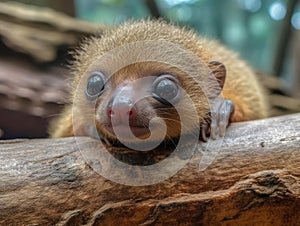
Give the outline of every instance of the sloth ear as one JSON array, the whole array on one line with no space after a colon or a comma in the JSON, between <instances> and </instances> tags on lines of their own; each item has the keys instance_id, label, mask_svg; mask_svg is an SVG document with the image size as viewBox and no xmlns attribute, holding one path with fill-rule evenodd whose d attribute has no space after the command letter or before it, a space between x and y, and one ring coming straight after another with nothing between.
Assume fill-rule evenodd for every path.
<instances>
[{"instance_id":1,"label":"sloth ear","mask_svg":"<svg viewBox=\"0 0 300 226\"><path fill-rule=\"evenodd\" d=\"M209 67L211 71L215 77L217 81L218 82L221 89L223 89L225 81L226 75L226 69L223 63L222 63L218 61L210 61L208 64Z\"/></svg>"}]
</instances>

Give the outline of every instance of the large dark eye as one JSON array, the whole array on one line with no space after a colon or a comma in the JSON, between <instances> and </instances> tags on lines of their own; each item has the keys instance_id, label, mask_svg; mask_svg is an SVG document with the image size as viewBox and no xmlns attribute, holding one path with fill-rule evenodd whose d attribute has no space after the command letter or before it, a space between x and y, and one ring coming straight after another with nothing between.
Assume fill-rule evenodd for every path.
<instances>
[{"instance_id":1,"label":"large dark eye","mask_svg":"<svg viewBox=\"0 0 300 226\"><path fill-rule=\"evenodd\" d=\"M174 104L179 98L179 91L178 82L176 78L170 75L162 75L155 79L155 80L153 84L153 93L152 93L154 98L165 104Z\"/></svg>"},{"instance_id":2,"label":"large dark eye","mask_svg":"<svg viewBox=\"0 0 300 226\"><path fill-rule=\"evenodd\" d=\"M92 76L88 79L86 89L86 95L90 98L95 98L100 95L103 91L105 86L104 75L100 72L94 72Z\"/></svg>"}]
</instances>

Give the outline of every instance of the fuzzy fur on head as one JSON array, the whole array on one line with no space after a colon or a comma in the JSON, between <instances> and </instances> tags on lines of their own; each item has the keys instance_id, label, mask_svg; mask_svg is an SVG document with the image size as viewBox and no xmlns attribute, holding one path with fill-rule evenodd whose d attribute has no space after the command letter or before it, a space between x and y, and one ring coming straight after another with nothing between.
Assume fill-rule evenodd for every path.
<instances>
[{"instance_id":1,"label":"fuzzy fur on head","mask_svg":"<svg viewBox=\"0 0 300 226\"><path fill-rule=\"evenodd\" d=\"M139 71L141 64L143 68L160 58L162 62L167 59L169 66L180 65L174 72L189 95L193 101L196 108L200 123L209 118L209 108L212 100L222 92L223 97L232 101L236 107L230 121L241 121L257 119L266 117L268 113L268 105L263 90L250 67L233 52L216 42L203 38L190 29L181 28L162 21L144 20L146 21L129 22L108 30L102 36L96 36L85 41L75 55L75 60L72 66L73 78L72 94L70 98L70 103L59 118L52 124L51 133L52 137L80 135L89 135L82 128L87 124L95 124L95 110L91 104L87 102L86 97L83 95L87 78L93 70L102 70L109 75L119 74L121 76L114 81L117 85L117 80L121 80L129 74L119 69L126 68L130 73ZM178 133L178 126L169 124L174 132L173 137ZM165 111L163 117L170 117L170 111ZM190 109L187 105L182 104L183 110ZM141 42L147 44L141 48ZM134 63L140 63L139 68L135 68L138 64ZM225 80L225 66L226 68L226 83ZM126 67L131 64L136 66ZM155 64L155 68L161 64ZM138 76L145 76L144 73ZM74 115L78 116L74 120Z\"/></svg>"},{"instance_id":2,"label":"fuzzy fur on head","mask_svg":"<svg viewBox=\"0 0 300 226\"><path fill-rule=\"evenodd\" d=\"M209 68L210 55L206 50L202 48L203 44L196 34L192 31L176 27L161 21L142 21L140 22L130 22L122 25L112 30L107 31L101 38L95 37L86 42L79 51L73 70L75 75L72 100L74 109L73 114L76 114L76 123L78 128L73 128L76 130L82 130L83 124L91 124L96 123L99 132L110 139L114 139L114 137L106 131L102 125L105 114L103 113L109 99L109 94L103 94L99 99L98 110L94 111L92 106L88 102L82 92L76 93L79 90L85 90L86 80L92 71L101 71L109 75L115 87L126 79L137 79L146 76L151 76L165 73L174 75L180 82L188 97L192 100L192 104L183 96L181 101L177 105L177 110L185 116L184 128L181 128L179 115L171 109L163 108L156 109L151 101L146 102L151 106L149 117L158 116L164 118L168 128L166 139L179 137L181 132L186 133L204 122L209 116L210 100L218 96L221 92L221 88L213 73L213 68ZM112 56L106 57L105 54L119 48L124 48L121 52L117 50ZM190 107L195 107L198 117L196 125L195 123L195 116ZM130 57L134 63L136 57L138 62L128 66L126 62ZM146 41L144 49L140 50L140 42ZM171 65L164 65L161 61L165 60ZM147 41L153 41L154 45L150 42L149 47ZM114 67L122 70L115 71ZM170 43L171 47L164 47ZM142 58L146 62L139 62ZM146 55L141 58L141 54Z\"/></svg>"}]
</instances>

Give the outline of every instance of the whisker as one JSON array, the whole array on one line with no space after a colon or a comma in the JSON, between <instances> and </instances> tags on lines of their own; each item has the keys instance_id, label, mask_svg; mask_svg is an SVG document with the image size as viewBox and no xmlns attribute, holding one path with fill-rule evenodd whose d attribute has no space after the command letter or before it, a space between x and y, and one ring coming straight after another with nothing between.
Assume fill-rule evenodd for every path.
<instances>
[{"instance_id":1,"label":"whisker","mask_svg":"<svg viewBox=\"0 0 300 226\"><path fill-rule=\"evenodd\" d=\"M172 137L167 134L164 135L168 138L169 143L170 141L175 147L176 145L176 144ZM162 131L159 127L157 129Z\"/></svg>"},{"instance_id":2,"label":"whisker","mask_svg":"<svg viewBox=\"0 0 300 226\"><path fill-rule=\"evenodd\" d=\"M184 124L179 120L167 118L161 117L162 119L176 122L179 122L181 125L182 126L186 129L188 129L191 127L184 125L186 124ZM192 128L189 132L189 134L194 136L195 137L199 137L199 133L198 135L197 132L192 132L196 129L194 128ZM199 130L200 132L200 127Z\"/></svg>"}]
</instances>

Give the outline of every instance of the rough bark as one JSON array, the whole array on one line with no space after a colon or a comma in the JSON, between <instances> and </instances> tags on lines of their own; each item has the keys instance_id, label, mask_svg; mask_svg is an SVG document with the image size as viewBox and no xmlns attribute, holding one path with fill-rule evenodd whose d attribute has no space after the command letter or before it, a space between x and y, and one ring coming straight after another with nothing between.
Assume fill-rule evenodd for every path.
<instances>
[{"instance_id":1,"label":"rough bark","mask_svg":"<svg viewBox=\"0 0 300 226\"><path fill-rule=\"evenodd\" d=\"M94 139L82 137L75 138L28 140L14 140L1 142L0 149L0 225L138 225L274 225L300 225L300 113L263 120L233 124L229 127L221 148L213 162L204 170L199 170L200 155L196 155L185 167L172 177L160 183L147 186L128 186L112 182L96 173L85 162L76 144L80 143L88 147ZM203 150L206 145L201 143L197 146Z\"/></svg>"}]
</instances>

